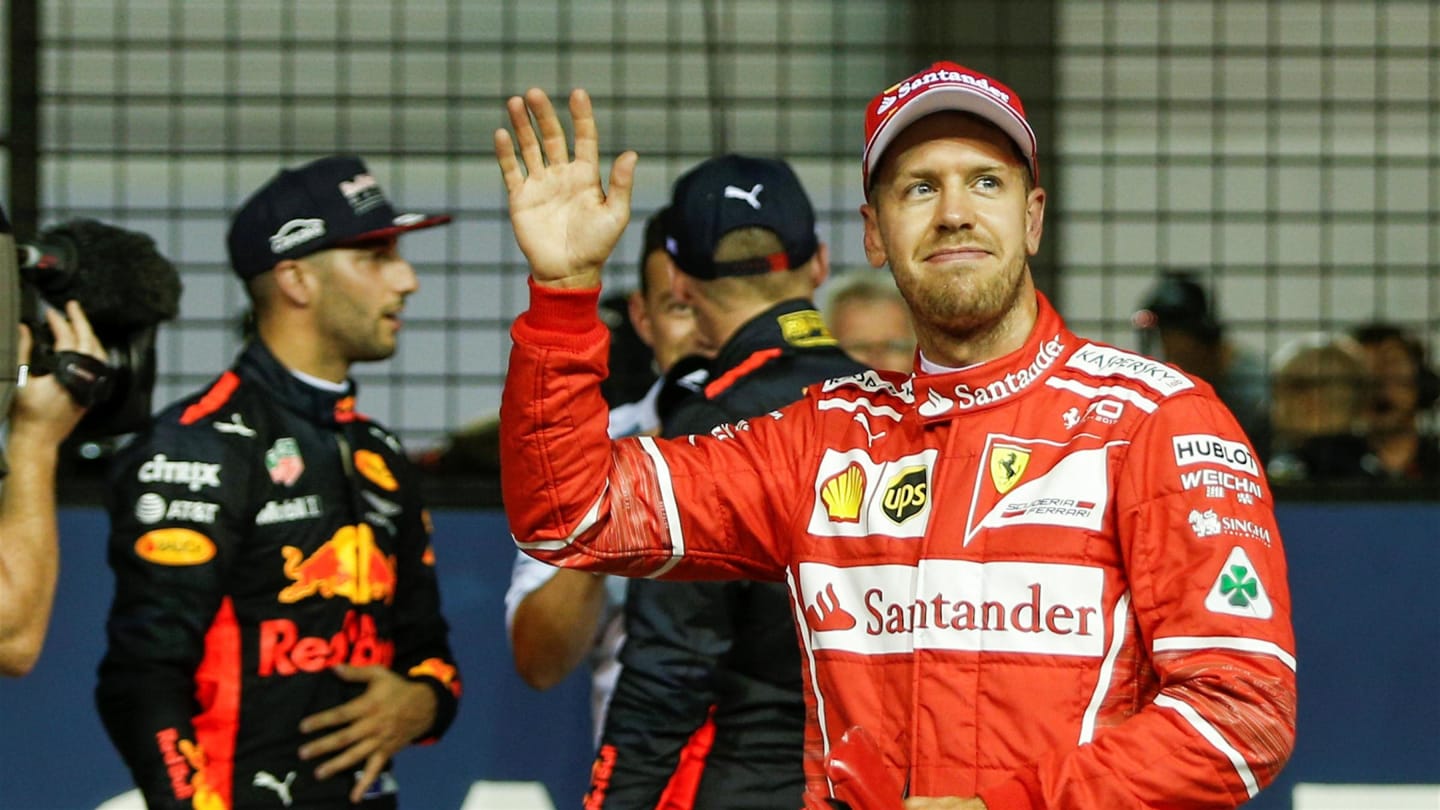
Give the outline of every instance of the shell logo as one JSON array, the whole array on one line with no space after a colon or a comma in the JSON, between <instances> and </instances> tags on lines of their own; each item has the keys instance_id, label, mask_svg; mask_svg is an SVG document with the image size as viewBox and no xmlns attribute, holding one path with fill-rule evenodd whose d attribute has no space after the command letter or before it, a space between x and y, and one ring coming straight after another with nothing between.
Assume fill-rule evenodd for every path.
<instances>
[{"instance_id":1,"label":"shell logo","mask_svg":"<svg viewBox=\"0 0 1440 810\"><path fill-rule=\"evenodd\" d=\"M852 462L844 470L824 482L821 488L821 498L826 507L829 518L836 522L858 522L866 481L865 473L858 463Z\"/></svg>"},{"instance_id":2,"label":"shell logo","mask_svg":"<svg viewBox=\"0 0 1440 810\"><path fill-rule=\"evenodd\" d=\"M136 540L134 547L136 555L149 562L169 566L186 566L203 564L214 558L216 551L215 543L208 537L194 530L182 528L166 528L148 532Z\"/></svg>"},{"instance_id":3,"label":"shell logo","mask_svg":"<svg viewBox=\"0 0 1440 810\"><path fill-rule=\"evenodd\" d=\"M354 461L355 467L364 477L384 490L393 492L399 488L397 480L382 457L378 454L372 451L362 449L354 452Z\"/></svg>"}]
</instances>

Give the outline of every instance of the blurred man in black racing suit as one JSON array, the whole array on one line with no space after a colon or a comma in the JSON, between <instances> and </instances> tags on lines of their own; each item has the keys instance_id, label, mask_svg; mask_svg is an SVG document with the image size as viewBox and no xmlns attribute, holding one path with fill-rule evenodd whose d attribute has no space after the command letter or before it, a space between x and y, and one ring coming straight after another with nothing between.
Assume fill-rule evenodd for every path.
<instances>
[{"instance_id":1,"label":"blurred man in black racing suit","mask_svg":"<svg viewBox=\"0 0 1440 810\"><path fill-rule=\"evenodd\" d=\"M671 582L632 579L625 607L627 638L621 652L622 667L594 768L588 807L735 808L790 810L800 806L805 787L802 763L805 715L799 653L785 585L771 582ZM680 377L694 391L672 408L661 405L665 436L700 434L783 407L800 398L807 386L864 370L842 351L810 299L829 273L828 248L817 239L813 208L797 176L785 162L731 154L706 161L677 180L667 218L668 249L675 264L675 295L693 309L702 346L717 352L703 374Z\"/></svg>"},{"instance_id":2,"label":"blurred man in black racing suit","mask_svg":"<svg viewBox=\"0 0 1440 810\"><path fill-rule=\"evenodd\" d=\"M396 787L388 762L396 750L439 737L454 717L461 688L440 607L428 521L415 475L395 435L356 412L350 365L393 355L404 299L418 287L415 271L397 252L398 234L447 222L448 216L398 215L360 159L340 155L281 172L243 204L232 220L228 243L231 261L254 303L256 337L215 383L167 408L116 460L112 469L110 561L118 579L96 696L102 719L151 808L394 808Z\"/></svg>"}]
</instances>

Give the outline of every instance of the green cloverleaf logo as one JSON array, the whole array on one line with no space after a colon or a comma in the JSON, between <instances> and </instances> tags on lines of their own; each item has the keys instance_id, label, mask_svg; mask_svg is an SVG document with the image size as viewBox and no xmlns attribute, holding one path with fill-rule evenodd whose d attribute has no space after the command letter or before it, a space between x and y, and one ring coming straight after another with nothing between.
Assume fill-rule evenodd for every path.
<instances>
[{"instance_id":1,"label":"green cloverleaf logo","mask_svg":"<svg viewBox=\"0 0 1440 810\"><path fill-rule=\"evenodd\" d=\"M1227 573L1221 575L1220 590L1223 595L1227 596L1230 604L1239 607L1247 607L1258 594L1258 581L1245 566L1232 565Z\"/></svg>"}]
</instances>

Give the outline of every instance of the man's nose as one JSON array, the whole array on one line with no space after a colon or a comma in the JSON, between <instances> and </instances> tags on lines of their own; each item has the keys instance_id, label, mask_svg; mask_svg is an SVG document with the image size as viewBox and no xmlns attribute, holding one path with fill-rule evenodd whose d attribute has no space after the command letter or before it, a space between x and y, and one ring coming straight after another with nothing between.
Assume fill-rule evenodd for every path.
<instances>
[{"instance_id":1,"label":"man's nose","mask_svg":"<svg viewBox=\"0 0 1440 810\"><path fill-rule=\"evenodd\" d=\"M390 271L393 286L396 291L406 295L410 294L418 290L419 286L418 275L413 266L406 260L397 258L392 264Z\"/></svg>"},{"instance_id":2,"label":"man's nose","mask_svg":"<svg viewBox=\"0 0 1440 810\"><path fill-rule=\"evenodd\" d=\"M972 201L964 189L958 189L947 188L941 190L937 212L937 224L941 229L956 230L973 227L975 222L975 208Z\"/></svg>"}]
</instances>

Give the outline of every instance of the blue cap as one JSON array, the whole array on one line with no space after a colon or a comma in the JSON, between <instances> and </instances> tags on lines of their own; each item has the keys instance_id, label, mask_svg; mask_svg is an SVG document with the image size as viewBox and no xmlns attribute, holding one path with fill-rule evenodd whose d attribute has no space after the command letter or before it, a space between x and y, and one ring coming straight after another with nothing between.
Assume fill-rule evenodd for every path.
<instances>
[{"instance_id":1,"label":"blue cap","mask_svg":"<svg viewBox=\"0 0 1440 810\"><path fill-rule=\"evenodd\" d=\"M798 268L812 258L818 249L814 212L807 194L790 166L783 161L730 154L703 162L676 181L667 218L667 249L679 268L689 276L704 280ZM725 262L714 261L717 245L726 234L744 227L760 227L775 233L785 250L773 256Z\"/></svg>"},{"instance_id":2,"label":"blue cap","mask_svg":"<svg viewBox=\"0 0 1440 810\"><path fill-rule=\"evenodd\" d=\"M270 270L281 260L303 257L320 251L393 236L403 232L432 227L450 222L450 215L398 213L362 161L355 156L333 156L317 160L294 169L284 169L253 194L234 213L226 240L233 270L245 281Z\"/></svg>"}]
</instances>

